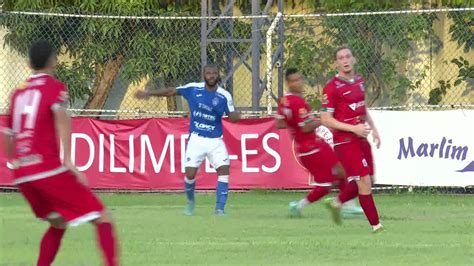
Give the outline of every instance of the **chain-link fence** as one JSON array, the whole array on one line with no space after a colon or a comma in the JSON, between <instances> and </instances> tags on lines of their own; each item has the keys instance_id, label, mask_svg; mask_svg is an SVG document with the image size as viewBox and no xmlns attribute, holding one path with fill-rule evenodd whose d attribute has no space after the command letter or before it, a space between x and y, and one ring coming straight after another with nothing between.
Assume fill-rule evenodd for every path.
<instances>
[{"instance_id":1,"label":"chain-link fence","mask_svg":"<svg viewBox=\"0 0 474 266\"><path fill-rule=\"evenodd\" d=\"M281 94L283 85L281 70L278 76L278 67L297 66L306 76L308 85L307 96L314 108L318 108L322 88L334 73L334 51L337 46L346 44L352 47L357 58L357 69L366 79L368 103L373 108L411 109L430 108L434 106L473 107L474 101L474 9L407 11L337 14L284 15L282 20L284 31L277 25L272 35L274 56L271 71L267 72L266 35L269 26L275 16L215 17L130 17L18 12L2 13L0 20L1 57L0 78L2 89L0 93L0 108L7 108L9 92L29 75L26 55L28 45L39 38L53 42L60 52L57 76L69 86L73 107L79 113L89 110L100 110L101 114L122 117L149 115L183 115L187 108L181 97L138 100L133 97L138 89L153 89L178 85L201 80L201 69L204 62L219 64L221 68L221 84L233 94L236 106L242 110L266 110L266 98L262 97L268 75L273 77L271 86L274 100Z\"/></svg>"},{"instance_id":2,"label":"chain-link fence","mask_svg":"<svg viewBox=\"0 0 474 266\"><path fill-rule=\"evenodd\" d=\"M352 48L357 59L356 70L365 77L368 105L375 108L424 109L436 106L473 106L474 100L474 10L435 10L433 11L407 11L312 15L295 15L286 19L285 42L287 65L296 66L302 69L312 89L308 96L317 107L323 86L334 73L335 46L347 45Z\"/></svg>"},{"instance_id":3,"label":"chain-link fence","mask_svg":"<svg viewBox=\"0 0 474 266\"><path fill-rule=\"evenodd\" d=\"M59 52L59 64L56 75L68 85L71 99L71 108L78 113L94 110L101 110L93 114L128 116L138 114L161 115L179 115L186 111L187 106L180 97L139 100L134 97L136 91L142 89L157 89L182 85L191 82L200 82L203 64L210 63L219 65L221 69L221 85L232 92L236 106L245 109L252 105L252 20L258 20L257 34L266 28L265 16L251 17L206 17L126 17L114 16L20 12L2 13L1 21L0 36L3 45L0 54L3 58L0 73L0 80L4 89L0 94L0 106L7 107L9 92L28 76L27 59L28 46L33 42L40 39L47 40L53 43Z\"/></svg>"}]
</instances>

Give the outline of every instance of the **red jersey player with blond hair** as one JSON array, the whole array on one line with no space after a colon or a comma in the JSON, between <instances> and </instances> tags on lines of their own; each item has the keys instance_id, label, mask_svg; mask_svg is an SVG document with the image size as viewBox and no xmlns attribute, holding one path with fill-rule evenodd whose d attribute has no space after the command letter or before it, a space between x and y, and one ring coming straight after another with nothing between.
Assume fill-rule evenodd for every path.
<instances>
[{"instance_id":1,"label":"red jersey player with blond hair","mask_svg":"<svg viewBox=\"0 0 474 266\"><path fill-rule=\"evenodd\" d=\"M340 207L342 203L354 198L358 195L360 204L374 232L378 231L383 228L379 221L379 216L373 198L371 189L373 180L374 169L371 148L367 138L371 131L377 148L380 146L380 138L378 132L372 119L366 108L364 82L361 76L355 73L354 67L356 60L349 47L344 46L337 49L335 55L335 63L339 73L328 82L323 91L323 111L321 114L321 120L323 125L333 129L334 137L334 150L344 168L347 175L347 182L342 193L341 193L330 203L335 207Z\"/></svg>"},{"instance_id":2,"label":"red jersey player with blond hair","mask_svg":"<svg viewBox=\"0 0 474 266\"><path fill-rule=\"evenodd\" d=\"M309 105L302 96L304 90L303 77L296 69L291 68L286 71L286 81L289 92L280 99L278 106L278 112L276 116L277 122L277 129L288 128L293 136L296 146L298 159L305 168L312 174L317 185L308 193L306 197L298 201L291 202L289 206L291 216L300 216L303 208L308 205L317 201L322 198L330 192L332 187L343 182L346 177L342 166L339 162L332 148L322 139L316 136L315 129L321 125L320 121L316 119ZM330 209L334 221L339 224L341 223L339 206L332 206L329 201L326 205Z\"/></svg>"},{"instance_id":3,"label":"red jersey player with blond hair","mask_svg":"<svg viewBox=\"0 0 474 266\"><path fill-rule=\"evenodd\" d=\"M40 41L35 43L30 47L29 54L30 66L33 70L33 74L18 88L13 93L5 132L6 138L6 152L10 165L14 173L14 183L28 202L37 217L49 222L50 226L41 240L39 255L37 262L37 266L48 266L52 264L58 251L67 226L74 226L87 222L91 222L95 225L98 242L103 254L105 265L110 266L118 265L116 239L111 219L104 206L85 184L87 183L85 176L76 169L71 160L70 121L65 105L67 101L67 90L64 84L51 76L57 64L56 54L53 48L48 42ZM61 163L59 141L63 144L64 158Z\"/></svg>"}]
</instances>

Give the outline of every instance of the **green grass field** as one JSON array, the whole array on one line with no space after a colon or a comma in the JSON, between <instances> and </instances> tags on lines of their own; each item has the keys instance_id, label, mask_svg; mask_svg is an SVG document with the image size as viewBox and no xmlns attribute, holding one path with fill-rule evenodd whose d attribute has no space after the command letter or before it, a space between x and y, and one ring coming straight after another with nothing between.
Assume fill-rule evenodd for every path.
<instances>
[{"instance_id":1,"label":"green grass field","mask_svg":"<svg viewBox=\"0 0 474 266\"><path fill-rule=\"evenodd\" d=\"M393 194L376 194L376 201L386 230L380 234L372 234L366 219L346 220L342 226L333 225L326 210L320 202L306 209L303 218L292 219L287 216L287 205L290 200L297 199L305 195L301 193L255 191L247 193L235 193L230 195L227 218L213 216L214 195L197 194L196 217L187 217L182 215L184 196L173 194L101 194L102 198L114 215L120 240L122 265L203 264L266 265L454 265L474 265L474 195ZM29 208L19 194L0 194L0 265L33 265L37 255L38 243L47 224L34 219ZM83 225L67 231L54 265L100 265L100 255L96 248L93 226Z\"/></svg>"}]
</instances>

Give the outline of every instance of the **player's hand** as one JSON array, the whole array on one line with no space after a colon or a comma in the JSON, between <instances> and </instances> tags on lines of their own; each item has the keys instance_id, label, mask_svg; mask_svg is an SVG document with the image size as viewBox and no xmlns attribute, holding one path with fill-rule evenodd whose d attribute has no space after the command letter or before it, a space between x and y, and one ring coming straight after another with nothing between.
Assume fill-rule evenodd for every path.
<instances>
[{"instance_id":1,"label":"player's hand","mask_svg":"<svg viewBox=\"0 0 474 266\"><path fill-rule=\"evenodd\" d=\"M378 149L379 149L381 145L381 140L378 132L375 128L372 132L373 140L377 148Z\"/></svg>"},{"instance_id":2,"label":"player's hand","mask_svg":"<svg viewBox=\"0 0 474 266\"><path fill-rule=\"evenodd\" d=\"M312 123L316 124L314 125L315 129L321 126L322 124L321 119L318 117L316 117L314 118Z\"/></svg>"},{"instance_id":3,"label":"player's hand","mask_svg":"<svg viewBox=\"0 0 474 266\"><path fill-rule=\"evenodd\" d=\"M369 126L365 124L356 124L358 125L354 125L353 128L352 132L358 136L364 138L365 138L369 135L370 131L370 126Z\"/></svg>"},{"instance_id":4,"label":"player's hand","mask_svg":"<svg viewBox=\"0 0 474 266\"><path fill-rule=\"evenodd\" d=\"M135 97L139 99L145 99L149 98L150 94L145 90L140 90L135 93Z\"/></svg>"},{"instance_id":5,"label":"player's hand","mask_svg":"<svg viewBox=\"0 0 474 266\"><path fill-rule=\"evenodd\" d=\"M85 186L88 186L89 184L89 183L86 176L81 172L76 169L77 171L72 173L76 174L75 175L79 183L80 183Z\"/></svg>"},{"instance_id":6,"label":"player's hand","mask_svg":"<svg viewBox=\"0 0 474 266\"><path fill-rule=\"evenodd\" d=\"M88 181L86 176L81 172L71 163L65 163L65 165L76 177L79 183L83 184L84 186L88 186Z\"/></svg>"}]
</instances>

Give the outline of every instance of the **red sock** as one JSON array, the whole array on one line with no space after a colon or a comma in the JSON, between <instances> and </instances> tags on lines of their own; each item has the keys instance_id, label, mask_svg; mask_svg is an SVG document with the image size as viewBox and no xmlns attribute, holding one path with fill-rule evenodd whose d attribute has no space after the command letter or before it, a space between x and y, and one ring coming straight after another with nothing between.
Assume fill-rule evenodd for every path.
<instances>
[{"instance_id":1,"label":"red sock","mask_svg":"<svg viewBox=\"0 0 474 266\"><path fill-rule=\"evenodd\" d=\"M341 203L343 203L350 200L354 198L358 195L358 187L356 182L354 181L350 181L352 182L347 182L343 185L341 184L339 188L340 188L340 191L338 195L338 198Z\"/></svg>"},{"instance_id":2,"label":"red sock","mask_svg":"<svg viewBox=\"0 0 474 266\"><path fill-rule=\"evenodd\" d=\"M117 253L116 240L114 233L113 227L111 223L102 223L97 225L97 229L98 241L102 250L104 257L107 266L114 266L118 265Z\"/></svg>"},{"instance_id":3,"label":"red sock","mask_svg":"<svg viewBox=\"0 0 474 266\"><path fill-rule=\"evenodd\" d=\"M380 224L379 223L379 217L372 194L368 194L370 195L359 195L359 201L362 208L363 209L366 216L372 226Z\"/></svg>"},{"instance_id":4,"label":"red sock","mask_svg":"<svg viewBox=\"0 0 474 266\"><path fill-rule=\"evenodd\" d=\"M314 189L307 194L306 199L311 203L312 203L320 199L326 195L330 192L330 187L324 187L316 186Z\"/></svg>"},{"instance_id":5,"label":"red sock","mask_svg":"<svg viewBox=\"0 0 474 266\"><path fill-rule=\"evenodd\" d=\"M54 260L57 253L61 244L61 240L65 232L65 229L61 229L50 227L49 228L44 235L41 241L40 246L40 252L37 263L38 266L50 266Z\"/></svg>"}]
</instances>

